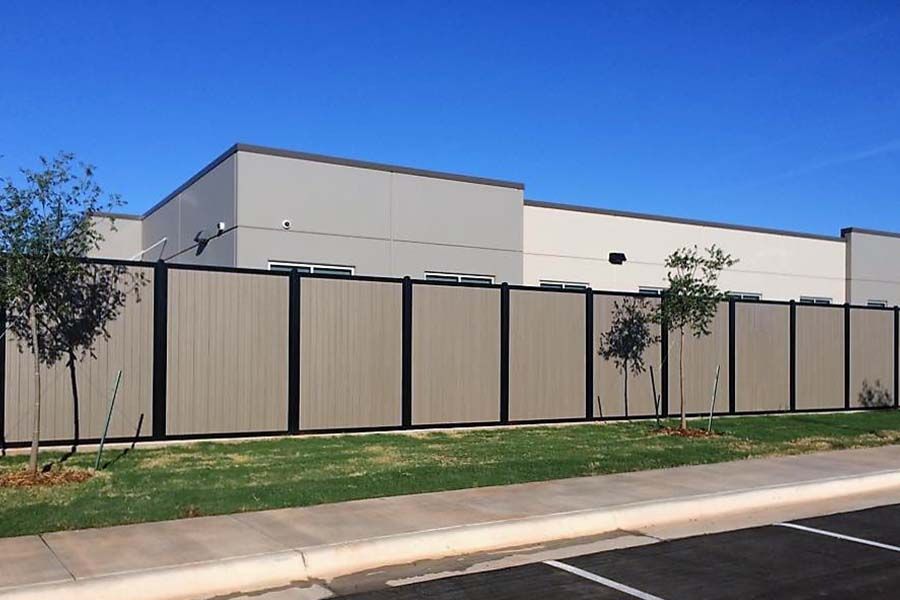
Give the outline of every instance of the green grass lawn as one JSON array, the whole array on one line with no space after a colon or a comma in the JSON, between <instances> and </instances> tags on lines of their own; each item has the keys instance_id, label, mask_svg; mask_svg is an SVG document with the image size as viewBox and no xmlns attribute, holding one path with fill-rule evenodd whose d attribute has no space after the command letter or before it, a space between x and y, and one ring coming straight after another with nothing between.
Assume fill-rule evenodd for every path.
<instances>
[{"instance_id":1,"label":"green grass lawn","mask_svg":"<svg viewBox=\"0 0 900 600\"><path fill-rule=\"evenodd\" d=\"M657 435L651 422L642 422L444 432L291 438L235 443L201 443L152 449L108 450L103 461L112 463L89 482L48 488L0 488L0 537L79 528L335 502L353 499L611 473L823 450L885 445L900 442L900 411L878 411L865 413L746 417L716 420L715 428L721 435L710 439ZM86 452L69 458L65 465L87 468L93 465L94 455ZM21 468L28 459L24 456L9 456L0 460L0 470ZM59 454L42 453L43 461L58 460Z\"/></svg>"}]
</instances>

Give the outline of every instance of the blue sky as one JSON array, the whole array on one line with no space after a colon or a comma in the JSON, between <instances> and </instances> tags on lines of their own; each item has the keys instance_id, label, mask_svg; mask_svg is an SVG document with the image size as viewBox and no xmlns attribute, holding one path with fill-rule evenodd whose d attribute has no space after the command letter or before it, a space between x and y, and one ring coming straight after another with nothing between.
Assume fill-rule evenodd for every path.
<instances>
[{"instance_id":1,"label":"blue sky","mask_svg":"<svg viewBox=\"0 0 900 600\"><path fill-rule=\"evenodd\" d=\"M900 5L895 2L571 2L379 2L4 2L0 11L0 174L34 163L36 156L66 149L95 164L103 187L122 194L132 212L145 210L236 141L526 182L528 198L834 234L844 225L900 231Z\"/></svg>"}]
</instances>

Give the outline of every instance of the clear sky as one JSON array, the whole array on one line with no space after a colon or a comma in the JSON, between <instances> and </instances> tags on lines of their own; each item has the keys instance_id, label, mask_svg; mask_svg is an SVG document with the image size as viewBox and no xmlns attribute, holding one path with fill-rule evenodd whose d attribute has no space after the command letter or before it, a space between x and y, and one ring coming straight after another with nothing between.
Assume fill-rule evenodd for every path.
<instances>
[{"instance_id":1,"label":"clear sky","mask_svg":"<svg viewBox=\"0 0 900 600\"><path fill-rule=\"evenodd\" d=\"M833 234L846 225L900 231L900 3L895 1L723 2L467 2L397 1L92 2L50 1L0 3L0 174L34 163L37 156L67 149L97 166L103 187L123 194L129 211L141 213L236 141L525 182L528 198Z\"/></svg>"}]
</instances>

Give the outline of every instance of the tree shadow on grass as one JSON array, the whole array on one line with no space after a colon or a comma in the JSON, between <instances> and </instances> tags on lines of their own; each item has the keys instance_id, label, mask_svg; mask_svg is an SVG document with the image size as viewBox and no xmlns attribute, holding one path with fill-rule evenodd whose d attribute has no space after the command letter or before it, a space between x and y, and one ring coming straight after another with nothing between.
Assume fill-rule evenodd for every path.
<instances>
[{"instance_id":1,"label":"tree shadow on grass","mask_svg":"<svg viewBox=\"0 0 900 600\"><path fill-rule=\"evenodd\" d=\"M127 455L130 452L134 449L139 438L145 414L141 413L138 422L135 433L132 439L130 446L124 449L113 458L102 465L100 470L105 470L112 466Z\"/></svg>"}]
</instances>

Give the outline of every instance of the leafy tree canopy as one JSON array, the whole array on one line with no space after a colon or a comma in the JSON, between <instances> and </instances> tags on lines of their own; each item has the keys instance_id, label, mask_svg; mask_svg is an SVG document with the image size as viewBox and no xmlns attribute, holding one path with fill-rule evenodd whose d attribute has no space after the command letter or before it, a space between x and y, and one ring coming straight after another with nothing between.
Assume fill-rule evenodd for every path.
<instances>
[{"instance_id":1,"label":"leafy tree canopy","mask_svg":"<svg viewBox=\"0 0 900 600\"><path fill-rule=\"evenodd\" d=\"M0 300L7 308L7 326L20 344L25 344L44 364L51 365L64 356L87 353L98 336L109 336L105 326L118 315L127 294L143 285L143 277L129 272L123 267L93 264L80 260L99 248L103 236L95 227L94 215L114 209L122 203L118 195L105 195L94 179L94 167L75 161L73 154L61 153L52 158L41 158L39 170L21 169L18 177L0 177L0 254L4 273L0 280ZM36 318L37 349L32 341L30 315L32 307Z\"/></svg>"},{"instance_id":2,"label":"leafy tree canopy","mask_svg":"<svg viewBox=\"0 0 900 600\"><path fill-rule=\"evenodd\" d=\"M647 348L659 339L651 330L653 311L644 298L630 298L615 302L608 331L602 333L600 337L599 354L606 360L612 360L619 370L630 370L635 376L645 371L644 355Z\"/></svg>"},{"instance_id":3,"label":"leafy tree canopy","mask_svg":"<svg viewBox=\"0 0 900 600\"><path fill-rule=\"evenodd\" d=\"M681 248L669 255L666 260L668 287L664 293L658 316L659 322L669 330L679 329L690 330L695 337L709 336L711 323L716 313L718 303L726 297L725 293L719 290L718 279L722 270L737 264L738 260L714 245L701 253L697 246Z\"/></svg>"}]
</instances>

